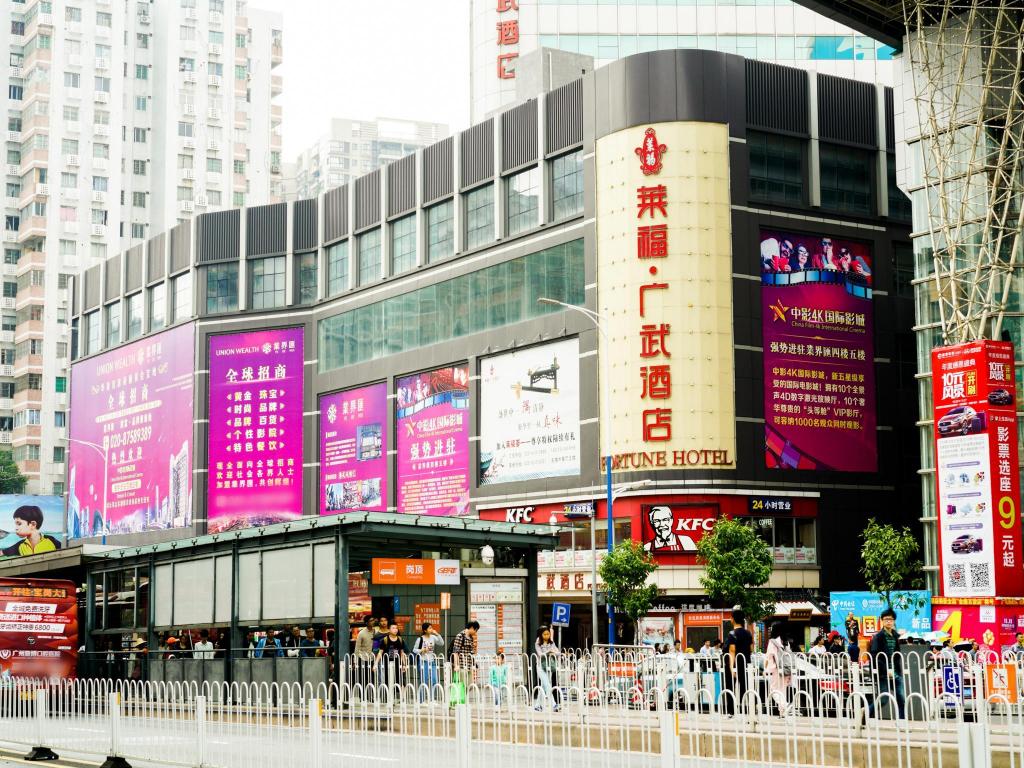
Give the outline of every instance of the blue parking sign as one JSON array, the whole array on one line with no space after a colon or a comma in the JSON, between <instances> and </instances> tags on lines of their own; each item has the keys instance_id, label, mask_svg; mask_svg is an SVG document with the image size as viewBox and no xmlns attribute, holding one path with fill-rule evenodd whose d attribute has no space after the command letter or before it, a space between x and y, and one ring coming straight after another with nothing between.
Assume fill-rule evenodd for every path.
<instances>
[{"instance_id":1,"label":"blue parking sign","mask_svg":"<svg viewBox=\"0 0 1024 768\"><path fill-rule=\"evenodd\" d=\"M570 613L571 606L567 603L554 603L552 606L552 612L551 625L555 627L569 627Z\"/></svg>"},{"instance_id":2,"label":"blue parking sign","mask_svg":"<svg viewBox=\"0 0 1024 768\"><path fill-rule=\"evenodd\" d=\"M943 679L943 690L945 706L948 708L952 708L956 707L958 703L962 703L963 697L963 680L962 669L957 665L947 665L942 669Z\"/></svg>"}]
</instances>

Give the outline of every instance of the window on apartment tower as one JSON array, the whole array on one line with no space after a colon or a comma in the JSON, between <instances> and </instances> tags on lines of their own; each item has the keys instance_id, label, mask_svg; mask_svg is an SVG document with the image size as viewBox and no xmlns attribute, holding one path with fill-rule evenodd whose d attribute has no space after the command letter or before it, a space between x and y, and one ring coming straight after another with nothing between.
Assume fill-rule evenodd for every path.
<instances>
[{"instance_id":1,"label":"window on apartment tower","mask_svg":"<svg viewBox=\"0 0 1024 768\"><path fill-rule=\"evenodd\" d=\"M2 294L4 298L16 298L18 289L17 283L15 282L4 281L2 288Z\"/></svg>"},{"instance_id":2,"label":"window on apartment tower","mask_svg":"<svg viewBox=\"0 0 1024 768\"><path fill-rule=\"evenodd\" d=\"M206 313L211 314L231 312L238 309L238 265L233 263L211 265L205 268L206 274Z\"/></svg>"},{"instance_id":3,"label":"window on apartment tower","mask_svg":"<svg viewBox=\"0 0 1024 768\"><path fill-rule=\"evenodd\" d=\"M63 155L67 156L70 155L78 155L79 143L77 139L62 138L61 149Z\"/></svg>"},{"instance_id":4,"label":"window on apartment tower","mask_svg":"<svg viewBox=\"0 0 1024 768\"><path fill-rule=\"evenodd\" d=\"M80 88L81 81L81 77L79 73L71 72L63 72L64 88Z\"/></svg>"},{"instance_id":5,"label":"window on apartment tower","mask_svg":"<svg viewBox=\"0 0 1024 768\"><path fill-rule=\"evenodd\" d=\"M749 154L750 176L750 196L755 199L799 206L803 201L805 140L797 138L755 131L748 131L747 143Z\"/></svg>"},{"instance_id":6,"label":"window on apartment tower","mask_svg":"<svg viewBox=\"0 0 1024 768\"><path fill-rule=\"evenodd\" d=\"M96 23L98 27L105 27L110 28L112 25L112 13L99 11L96 14Z\"/></svg>"},{"instance_id":7,"label":"window on apartment tower","mask_svg":"<svg viewBox=\"0 0 1024 768\"><path fill-rule=\"evenodd\" d=\"M136 64L135 71L135 78L139 80L148 80L149 69L148 65Z\"/></svg>"},{"instance_id":8,"label":"window on apartment tower","mask_svg":"<svg viewBox=\"0 0 1024 768\"><path fill-rule=\"evenodd\" d=\"M137 127L133 129L133 139L135 143L147 143L147 128L141 128Z\"/></svg>"},{"instance_id":9,"label":"window on apartment tower","mask_svg":"<svg viewBox=\"0 0 1024 768\"><path fill-rule=\"evenodd\" d=\"M315 302L317 297L317 256L315 252L296 254L295 258L297 278L297 287L296 296L299 304L309 304Z\"/></svg>"},{"instance_id":10,"label":"window on apartment tower","mask_svg":"<svg viewBox=\"0 0 1024 768\"><path fill-rule=\"evenodd\" d=\"M106 306L106 320L107 324L106 343L106 347L112 347L116 345L120 342L121 334L121 306L118 300Z\"/></svg>"},{"instance_id":11,"label":"window on apartment tower","mask_svg":"<svg viewBox=\"0 0 1024 768\"><path fill-rule=\"evenodd\" d=\"M16 199L20 197L21 187L19 183L15 182L6 182L6 197Z\"/></svg>"},{"instance_id":12,"label":"window on apartment tower","mask_svg":"<svg viewBox=\"0 0 1024 768\"><path fill-rule=\"evenodd\" d=\"M245 33L237 33L235 36L235 48L245 48L247 44L246 37Z\"/></svg>"},{"instance_id":13,"label":"window on apartment tower","mask_svg":"<svg viewBox=\"0 0 1024 768\"><path fill-rule=\"evenodd\" d=\"M109 93L111 89L111 78L96 76L94 79L94 88L96 91Z\"/></svg>"},{"instance_id":14,"label":"window on apartment tower","mask_svg":"<svg viewBox=\"0 0 1024 768\"><path fill-rule=\"evenodd\" d=\"M66 427L66 411L54 411L54 426L59 428Z\"/></svg>"},{"instance_id":15,"label":"window on apartment tower","mask_svg":"<svg viewBox=\"0 0 1024 768\"><path fill-rule=\"evenodd\" d=\"M466 248L472 249L493 241L494 237L494 223L493 184L489 183L463 195L466 215Z\"/></svg>"},{"instance_id":16,"label":"window on apartment tower","mask_svg":"<svg viewBox=\"0 0 1024 768\"><path fill-rule=\"evenodd\" d=\"M3 260L4 264L15 265L20 261L20 251L13 249L4 249L4 258Z\"/></svg>"},{"instance_id":17,"label":"window on apartment tower","mask_svg":"<svg viewBox=\"0 0 1024 768\"><path fill-rule=\"evenodd\" d=\"M132 206L139 208L145 208L147 203L146 198L146 192L132 192Z\"/></svg>"},{"instance_id":18,"label":"window on apartment tower","mask_svg":"<svg viewBox=\"0 0 1024 768\"><path fill-rule=\"evenodd\" d=\"M398 274L413 269L416 264L416 228L415 215L408 215L395 221L390 225L391 237L391 248L392 274Z\"/></svg>"},{"instance_id":19,"label":"window on apartment tower","mask_svg":"<svg viewBox=\"0 0 1024 768\"><path fill-rule=\"evenodd\" d=\"M67 393L67 378L63 376L56 376L55 379L55 391L58 393Z\"/></svg>"},{"instance_id":20,"label":"window on apartment tower","mask_svg":"<svg viewBox=\"0 0 1024 768\"><path fill-rule=\"evenodd\" d=\"M25 25L24 21L11 21L11 34L18 36L24 35L25 29Z\"/></svg>"},{"instance_id":21,"label":"window on apartment tower","mask_svg":"<svg viewBox=\"0 0 1024 768\"><path fill-rule=\"evenodd\" d=\"M13 398L15 391L15 386L13 382L8 382L0 384L0 398L8 399Z\"/></svg>"},{"instance_id":22,"label":"window on apartment tower","mask_svg":"<svg viewBox=\"0 0 1024 768\"><path fill-rule=\"evenodd\" d=\"M224 33L221 31L211 29L209 32L209 43L215 45L223 45L224 41ZM213 10L211 2L211 11Z\"/></svg>"},{"instance_id":23,"label":"window on apartment tower","mask_svg":"<svg viewBox=\"0 0 1024 768\"><path fill-rule=\"evenodd\" d=\"M105 209L91 209L91 223L98 225L106 225L108 222L108 211Z\"/></svg>"},{"instance_id":24,"label":"window on apartment tower","mask_svg":"<svg viewBox=\"0 0 1024 768\"><path fill-rule=\"evenodd\" d=\"M234 207L243 207L245 203L245 197L243 192L239 192L235 191L237 192L233 192L232 198Z\"/></svg>"},{"instance_id":25,"label":"window on apartment tower","mask_svg":"<svg viewBox=\"0 0 1024 768\"><path fill-rule=\"evenodd\" d=\"M110 149L108 144L94 143L93 146L93 157L96 159L109 159Z\"/></svg>"},{"instance_id":26,"label":"window on apartment tower","mask_svg":"<svg viewBox=\"0 0 1024 768\"><path fill-rule=\"evenodd\" d=\"M68 6L65 10L65 21L70 22L82 22L82 12L81 8Z\"/></svg>"},{"instance_id":27,"label":"window on apartment tower","mask_svg":"<svg viewBox=\"0 0 1024 768\"><path fill-rule=\"evenodd\" d=\"M145 239L145 223L131 223L131 237L134 239Z\"/></svg>"},{"instance_id":28,"label":"window on apartment tower","mask_svg":"<svg viewBox=\"0 0 1024 768\"><path fill-rule=\"evenodd\" d=\"M141 292L138 292L126 298L127 323L127 340L131 340L136 338L142 334L143 328L143 296Z\"/></svg>"},{"instance_id":29,"label":"window on apartment tower","mask_svg":"<svg viewBox=\"0 0 1024 768\"><path fill-rule=\"evenodd\" d=\"M506 181L506 231L508 236L513 236L533 228L539 224L539 210L540 168L533 168L508 177Z\"/></svg>"},{"instance_id":30,"label":"window on apartment tower","mask_svg":"<svg viewBox=\"0 0 1024 768\"><path fill-rule=\"evenodd\" d=\"M285 285L286 281L285 264L286 260L284 256L277 256L250 261L250 304L252 309L267 309L285 306Z\"/></svg>"},{"instance_id":31,"label":"window on apartment tower","mask_svg":"<svg viewBox=\"0 0 1024 768\"><path fill-rule=\"evenodd\" d=\"M9 99L19 101L23 99L23 86L17 85L9 85L8 91L9 93Z\"/></svg>"},{"instance_id":32,"label":"window on apartment tower","mask_svg":"<svg viewBox=\"0 0 1024 768\"><path fill-rule=\"evenodd\" d=\"M146 176L146 165L147 165L145 160L133 160L133 175Z\"/></svg>"},{"instance_id":33,"label":"window on apartment tower","mask_svg":"<svg viewBox=\"0 0 1024 768\"><path fill-rule=\"evenodd\" d=\"M207 156L206 163L206 169L208 172L221 173L223 169L222 159L217 157Z\"/></svg>"},{"instance_id":34,"label":"window on apartment tower","mask_svg":"<svg viewBox=\"0 0 1024 768\"><path fill-rule=\"evenodd\" d=\"M68 357L68 342L56 342L56 356L58 360L62 360Z\"/></svg>"},{"instance_id":35,"label":"window on apartment tower","mask_svg":"<svg viewBox=\"0 0 1024 768\"><path fill-rule=\"evenodd\" d=\"M150 326L150 330L157 330L163 328L166 323L166 288L164 283L159 283L148 289L148 295Z\"/></svg>"},{"instance_id":36,"label":"window on apartment tower","mask_svg":"<svg viewBox=\"0 0 1024 768\"><path fill-rule=\"evenodd\" d=\"M144 34L136 33L136 44L138 48L143 49L149 49L149 40L150 36L148 34Z\"/></svg>"},{"instance_id":37,"label":"window on apartment tower","mask_svg":"<svg viewBox=\"0 0 1024 768\"><path fill-rule=\"evenodd\" d=\"M554 220L558 221L582 213L583 209L583 170L582 151L578 150L552 160L551 164L552 178L552 203Z\"/></svg>"},{"instance_id":38,"label":"window on apartment tower","mask_svg":"<svg viewBox=\"0 0 1024 768\"><path fill-rule=\"evenodd\" d=\"M210 0L210 11L213 12L223 13L224 9L224 4L223 0Z\"/></svg>"}]
</instances>

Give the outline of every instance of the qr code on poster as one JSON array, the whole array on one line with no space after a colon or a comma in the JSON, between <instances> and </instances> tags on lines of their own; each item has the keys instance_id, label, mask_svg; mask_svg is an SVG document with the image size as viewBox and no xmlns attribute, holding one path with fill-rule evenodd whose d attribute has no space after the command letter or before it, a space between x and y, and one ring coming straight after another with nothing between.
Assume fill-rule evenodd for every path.
<instances>
[{"instance_id":1,"label":"qr code on poster","mask_svg":"<svg viewBox=\"0 0 1024 768\"><path fill-rule=\"evenodd\" d=\"M970 566L970 585L972 589L982 591L991 589L991 575L990 568L988 563L972 563Z\"/></svg>"},{"instance_id":2,"label":"qr code on poster","mask_svg":"<svg viewBox=\"0 0 1024 768\"><path fill-rule=\"evenodd\" d=\"M966 568L965 564L959 563L954 564L947 564L947 578L950 588L961 588L966 587Z\"/></svg>"}]
</instances>

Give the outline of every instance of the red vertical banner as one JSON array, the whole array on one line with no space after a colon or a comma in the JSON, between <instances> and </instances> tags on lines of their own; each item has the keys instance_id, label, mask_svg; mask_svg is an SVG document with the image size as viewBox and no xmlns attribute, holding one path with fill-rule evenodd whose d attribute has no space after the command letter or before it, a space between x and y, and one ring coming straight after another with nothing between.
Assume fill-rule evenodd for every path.
<instances>
[{"instance_id":1,"label":"red vertical banner","mask_svg":"<svg viewBox=\"0 0 1024 768\"><path fill-rule=\"evenodd\" d=\"M932 350L932 363L939 550L944 597L987 597L1020 595L1024 590L1024 570L1021 566L1021 533L1015 384L1012 343L983 340Z\"/></svg>"}]
</instances>

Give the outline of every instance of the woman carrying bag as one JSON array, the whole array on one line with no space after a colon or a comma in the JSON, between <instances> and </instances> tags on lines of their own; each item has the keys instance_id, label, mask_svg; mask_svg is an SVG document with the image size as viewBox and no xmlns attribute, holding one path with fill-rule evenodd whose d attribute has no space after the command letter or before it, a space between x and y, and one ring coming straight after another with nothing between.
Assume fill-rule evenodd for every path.
<instances>
[{"instance_id":1,"label":"woman carrying bag","mask_svg":"<svg viewBox=\"0 0 1024 768\"><path fill-rule=\"evenodd\" d=\"M765 671L768 675L770 695L776 705L781 716L785 717L792 711L788 699L788 691L791 685L795 661L794 655L787 647L782 639L782 625L776 622L770 629L770 635L765 660Z\"/></svg>"},{"instance_id":2,"label":"woman carrying bag","mask_svg":"<svg viewBox=\"0 0 1024 768\"><path fill-rule=\"evenodd\" d=\"M550 701L554 711L558 711L559 707L553 696L553 684L557 682L557 669L560 652L552 637L551 629L546 626L540 626L535 643L535 655L537 659L537 677L540 684L535 703L535 710L541 711L545 700Z\"/></svg>"}]
</instances>

